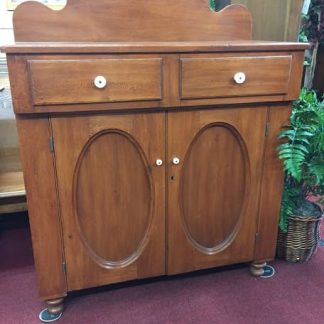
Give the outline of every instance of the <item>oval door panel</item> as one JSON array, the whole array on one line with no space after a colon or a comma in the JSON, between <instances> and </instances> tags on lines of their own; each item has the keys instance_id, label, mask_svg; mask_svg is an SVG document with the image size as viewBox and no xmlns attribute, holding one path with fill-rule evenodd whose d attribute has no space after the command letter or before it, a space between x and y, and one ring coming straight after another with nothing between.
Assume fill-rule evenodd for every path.
<instances>
[{"instance_id":1,"label":"oval door panel","mask_svg":"<svg viewBox=\"0 0 324 324\"><path fill-rule=\"evenodd\" d=\"M247 155L244 144L238 132L231 125L218 123L206 126L196 135L187 152L182 170L180 196L184 227L187 236L193 245L204 253L215 253L225 248L232 242L236 235L246 195Z\"/></svg>"},{"instance_id":2,"label":"oval door panel","mask_svg":"<svg viewBox=\"0 0 324 324\"><path fill-rule=\"evenodd\" d=\"M74 188L74 204L82 240L89 254L94 258L96 262L105 267L122 267L134 261L139 255L144 246L150 223L152 211L152 183L148 166L143 153L138 143L126 133L115 130L102 132L92 137L84 148L79 158L75 175Z\"/></svg>"}]
</instances>

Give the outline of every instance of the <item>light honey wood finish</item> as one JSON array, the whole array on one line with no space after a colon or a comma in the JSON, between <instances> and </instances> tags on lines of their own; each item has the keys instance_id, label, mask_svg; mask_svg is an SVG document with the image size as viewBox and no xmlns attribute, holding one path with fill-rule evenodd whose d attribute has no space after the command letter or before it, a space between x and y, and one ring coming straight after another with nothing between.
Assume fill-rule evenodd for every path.
<instances>
[{"instance_id":1,"label":"light honey wood finish","mask_svg":"<svg viewBox=\"0 0 324 324\"><path fill-rule=\"evenodd\" d=\"M19 157L19 150L18 137L16 129L16 124L15 120L13 116L8 118L2 114L7 112L5 111L1 111L0 116L0 174L6 173L17 172L21 172L21 165Z\"/></svg>"},{"instance_id":2,"label":"light honey wood finish","mask_svg":"<svg viewBox=\"0 0 324 324\"><path fill-rule=\"evenodd\" d=\"M0 214L12 214L22 212L26 212L27 208L26 198L25 196L23 196L18 197L10 197L6 199L1 200L0 203Z\"/></svg>"},{"instance_id":3,"label":"light honey wood finish","mask_svg":"<svg viewBox=\"0 0 324 324\"><path fill-rule=\"evenodd\" d=\"M15 119L11 116L6 116L6 113L0 112L0 214L9 214L17 212L26 211L26 202L25 189L19 154L19 149L18 138ZM6 77L3 81L0 77L0 85L9 86L9 81Z\"/></svg>"},{"instance_id":4,"label":"light honey wood finish","mask_svg":"<svg viewBox=\"0 0 324 324\"><path fill-rule=\"evenodd\" d=\"M1 200L5 198L21 196L25 196L25 188L23 178L23 173L21 172L7 172L5 173L0 173L0 198Z\"/></svg>"},{"instance_id":5,"label":"light honey wood finish","mask_svg":"<svg viewBox=\"0 0 324 324\"><path fill-rule=\"evenodd\" d=\"M23 175L22 171L15 172L0 172L0 214L6 214L18 212L22 211L26 211L27 207L26 206L26 193L24 184Z\"/></svg>"},{"instance_id":6,"label":"light honey wood finish","mask_svg":"<svg viewBox=\"0 0 324 324\"><path fill-rule=\"evenodd\" d=\"M292 100L297 98L301 81L304 44L252 42L250 14L242 6L231 6L218 13L212 13L206 0L154 1L99 0L94 2L71 0L63 11L53 12L38 3L24 3L15 11L14 21L16 40L24 43L6 47L14 106L17 116L37 272L41 297L46 300L50 311L62 310L62 298L70 291L133 279L185 272L240 262L253 262L253 272L259 276L263 263L274 258L283 169L276 158L276 135L288 115ZM246 82L236 85L232 78L239 72L245 72ZM96 75L107 79L107 86L94 87Z\"/></svg>"}]
</instances>

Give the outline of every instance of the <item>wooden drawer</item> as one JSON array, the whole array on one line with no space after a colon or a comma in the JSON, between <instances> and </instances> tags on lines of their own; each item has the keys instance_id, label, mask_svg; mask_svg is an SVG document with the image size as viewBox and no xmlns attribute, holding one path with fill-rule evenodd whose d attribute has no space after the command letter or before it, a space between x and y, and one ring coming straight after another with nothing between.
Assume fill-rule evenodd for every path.
<instances>
[{"instance_id":1,"label":"wooden drawer","mask_svg":"<svg viewBox=\"0 0 324 324\"><path fill-rule=\"evenodd\" d=\"M216 57L185 57L181 58L181 76L180 95L181 99L190 99L244 96L272 95L285 94L288 92L291 66L291 55L285 56L272 56ZM243 76L243 80L238 78Z\"/></svg>"},{"instance_id":2,"label":"wooden drawer","mask_svg":"<svg viewBox=\"0 0 324 324\"><path fill-rule=\"evenodd\" d=\"M161 70L162 58L128 59L120 58L122 59L91 59L69 60L28 60L28 67L33 105L63 104L86 103L111 102L155 100L161 100L162 76Z\"/></svg>"}]
</instances>

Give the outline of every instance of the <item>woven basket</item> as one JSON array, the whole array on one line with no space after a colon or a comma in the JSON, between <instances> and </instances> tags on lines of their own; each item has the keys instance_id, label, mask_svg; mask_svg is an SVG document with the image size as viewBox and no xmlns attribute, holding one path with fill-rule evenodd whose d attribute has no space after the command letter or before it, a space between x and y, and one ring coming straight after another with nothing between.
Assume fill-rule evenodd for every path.
<instances>
[{"instance_id":1,"label":"woven basket","mask_svg":"<svg viewBox=\"0 0 324 324\"><path fill-rule=\"evenodd\" d=\"M300 216L294 216L288 218L288 227L287 234L279 229L278 237L277 242L277 257L290 262L300 263L309 260L316 250L320 239L319 226L322 218L309 216L310 217Z\"/></svg>"}]
</instances>

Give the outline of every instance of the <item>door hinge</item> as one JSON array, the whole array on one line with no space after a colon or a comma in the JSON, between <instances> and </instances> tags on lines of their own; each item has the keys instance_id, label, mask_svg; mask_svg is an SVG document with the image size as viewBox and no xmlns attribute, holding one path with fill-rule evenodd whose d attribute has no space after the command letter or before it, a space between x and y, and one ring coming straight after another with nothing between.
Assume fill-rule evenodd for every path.
<instances>
[{"instance_id":1,"label":"door hinge","mask_svg":"<svg viewBox=\"0 0 324 324\"><path fill-rule=\"evenodd\" d=\"M269 134L269 127L270 125L268 121L265 125L265 136L267 137Z\"/></svg>"},{"instance_id":2,"label":"door hinge","mask_svg":"<svg viewBox=\"0 0 324 324\"><path fill-rule=\"evenodd\" d=\"M260 238L260 234L258 233L259 232L255 233L255 243L258 243Z\"/></svg>"},{"instance_id":3,"label":"door hinge","mask_svg":"<svg viewBox=\"0 0 324 324\"><path fill-rule=\"evenodd\" d=\"M67 271L67 267L66 262L63 261L62 264L62 269L64 274L66 275Z\"/></svg>"},{"instance_id":4,"label":"door hinge","mask_svg":"<svg viewBox=\"0 0 324 324\"><path fill-rule=\"evenodd\" d=\"M49 141L49 146L50 152L52 152L53 154L54 150L54 139L52 135L51 138L50 136L48 143Z\"/></svg>"}]
</instances>

